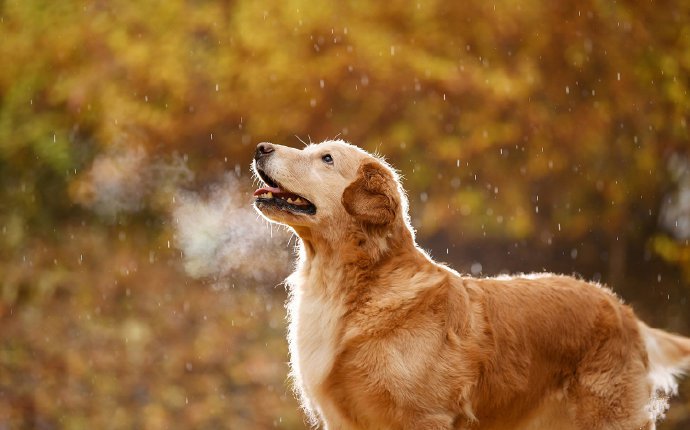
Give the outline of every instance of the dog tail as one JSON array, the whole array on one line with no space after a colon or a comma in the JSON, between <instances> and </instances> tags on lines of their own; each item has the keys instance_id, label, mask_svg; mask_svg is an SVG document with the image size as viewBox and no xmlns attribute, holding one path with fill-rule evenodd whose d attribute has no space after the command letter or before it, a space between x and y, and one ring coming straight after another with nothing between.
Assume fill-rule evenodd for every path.
<instances>
[{"instance_id":1,"label":"dog tail","mask_svg":"<svg viewBox=\"0 0 690 430\"><path fill-rule=\"evenodd\" d=\"M639 322L640 331L646 346L650 365L650 375L652 382L657 390L661 390L667 394L675 394L677 390L677 385L676 378L690 370L690 338L668 333L658 329L648 327L645 323Z\"/></svg>"}]
</instances>

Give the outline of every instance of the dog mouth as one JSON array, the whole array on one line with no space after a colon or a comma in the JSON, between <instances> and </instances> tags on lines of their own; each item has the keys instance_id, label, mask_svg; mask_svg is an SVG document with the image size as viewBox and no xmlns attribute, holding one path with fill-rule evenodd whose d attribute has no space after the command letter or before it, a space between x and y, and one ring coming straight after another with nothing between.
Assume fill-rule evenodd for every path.
<instances>
[{"instance_id":1,"label":"dog mouth","mask_svg":"<svg viewBox=\"0 0 690 430\"><path fill-rule=\"evenodd\" d=\"M286 190L262 170L258 168L256 170L261 180L264 182L265 186L258 189L252 194L256 197L255 204L260 208L263 206L270 207L274 207L284 211L300 214L313 215L316 213L316 206L304 197Z\"/></svg>"}]
</instances>

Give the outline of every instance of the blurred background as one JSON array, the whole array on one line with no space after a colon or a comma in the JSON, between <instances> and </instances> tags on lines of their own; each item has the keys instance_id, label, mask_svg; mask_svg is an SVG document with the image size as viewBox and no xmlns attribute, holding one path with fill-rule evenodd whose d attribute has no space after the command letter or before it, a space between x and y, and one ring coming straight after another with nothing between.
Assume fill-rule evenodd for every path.
<instances>
[{"instance_id":1,"label":"blurred background","mask_svg":"<svg viewBox=\"0 0 690 430\"><path fill-rule=\"evenodd\" d=\"M306 429L288 382L283 279L292 268L295 237L260 220L251 208L252 179L249 170L255 144L265 141L294 146L338 137L384 155L402 173L420 246L462 272L485 276L509 272L555 271L607 283L648 323L690 336L690 146L688 139L690 68L690 1L412 1L364 2L152 0L0 0L0 429ZM690 383L684 382L661 430L690 429Z\"/></svg>"}]
</instances>

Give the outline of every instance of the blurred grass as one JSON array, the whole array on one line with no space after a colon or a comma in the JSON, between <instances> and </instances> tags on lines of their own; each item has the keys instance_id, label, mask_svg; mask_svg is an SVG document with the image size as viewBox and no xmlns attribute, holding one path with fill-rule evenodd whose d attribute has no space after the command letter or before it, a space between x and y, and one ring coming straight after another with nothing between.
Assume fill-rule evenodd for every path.
<instances>
[{"instance_id":1,"label":"blurred grass","mask_svg":"<svg viewBox=\"0 0 690 430\"><path fill-rule=\"evenodd\" d=\"M301 428L299 410L285 381L287 376L284 312L285 293L282 287L228 284L225 290L190 280L181 270L178 253L164 246L137 247L116 228L108 230L76 227L65 229L65 242L50 249L40 243L32 244L18 261L4 261L0 267L4 280L0 313L2 336L0 344L0 429L38 428L43 429L221 428L244 429L279 428Z\"/></svg>"}]
</instances>

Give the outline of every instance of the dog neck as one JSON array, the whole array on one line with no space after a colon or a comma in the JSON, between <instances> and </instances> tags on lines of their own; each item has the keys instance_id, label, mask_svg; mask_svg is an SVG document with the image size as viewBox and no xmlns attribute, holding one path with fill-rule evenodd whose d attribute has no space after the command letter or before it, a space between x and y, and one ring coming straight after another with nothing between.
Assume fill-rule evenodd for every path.
<instances>
[{"instance_id":1,"label":"dog neck","mask_svg":"<svg viewBox=\"0 0 690 430\"><path fill-rule=\"evenodd\" d=\"M383 227L377 227L354 223L343 229L304 229L294 228L301 241L299 261L297 269L305 279L314 279L314 285L304 285L305 288L327 289L328 284L336 284L354 289L367 284L362 282L362 278L369 278L377 273L377 268L396 256L416 249L412 232L402 220ZM340 293L353 293L353 291L341 291ZM343 232L338 236L337 231Z\"/></svg>"}]
</instances>

